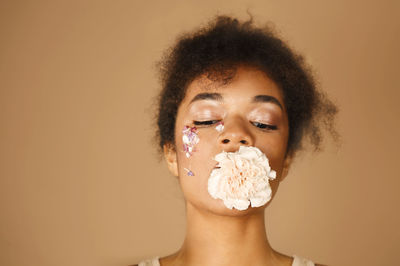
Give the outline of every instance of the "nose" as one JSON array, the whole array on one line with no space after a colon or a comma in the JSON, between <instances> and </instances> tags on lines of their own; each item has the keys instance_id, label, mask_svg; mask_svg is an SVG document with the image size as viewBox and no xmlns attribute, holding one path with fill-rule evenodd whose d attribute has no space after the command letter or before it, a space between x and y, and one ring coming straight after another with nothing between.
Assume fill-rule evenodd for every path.
<instances>
[{"instance_id":1,"label":"nose","mask_svg":"<svg viewBox=\"0 0 400 266\"><path fill-rule=\"evenodd\" d=\"M229 121L224 120L224 129L220 135L218 141L219 144L225 152L233 152L238 150L240 146L253 146L253 137L250 132L248 126L246 125L246 121L239 119L232 119Z\"/></svg>"}]
</instances>

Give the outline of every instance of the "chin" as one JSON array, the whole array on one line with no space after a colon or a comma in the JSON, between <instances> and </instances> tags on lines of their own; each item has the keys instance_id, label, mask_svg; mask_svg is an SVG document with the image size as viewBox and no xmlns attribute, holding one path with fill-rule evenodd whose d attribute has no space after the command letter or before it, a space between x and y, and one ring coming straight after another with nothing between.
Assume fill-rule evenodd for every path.
<instances>
[{"instance_id":1,"label":"chin","mask_svg":"<svg viewBox=\"0 0 400 266\"><path fill-rule=\"evenodd\" d=\"M250 204L248 208L244 210L238 210L234 208L230 209L225 206L222 200L211 199L212 203L210 203L206 206L202 206L201 208L205 211L215 215L221 216L236 217L240 217L252 215L261 213L263 214L266 207L268 206L269 202L262 206L258 207L251 207L251 205Z\"/></svg>"}]
</instances>

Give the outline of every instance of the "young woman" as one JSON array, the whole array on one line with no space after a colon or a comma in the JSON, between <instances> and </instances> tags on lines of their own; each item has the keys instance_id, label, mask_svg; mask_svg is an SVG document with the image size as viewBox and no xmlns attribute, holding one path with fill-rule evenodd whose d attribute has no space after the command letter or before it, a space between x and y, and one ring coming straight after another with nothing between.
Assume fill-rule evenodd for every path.
<instances>
[{"instance_id":1,"label":"young woman","mask_svg":"<svg viewBox=\"0 0 400 266\"><path fill-rule=\"evenodd\" d=\"M160 97L158 115L158 131L159 143L172 174L178 177L185 198L187 226L186 236L180 249L169 256L142 261L138 265L186 265L228 266L241 265L315 265L312 261L294 255L288 256L275 251L268 241L265 226L264 211L276 193L280 182L287 175L290 164L296 153L301 148L304 137L308 136L315 148L319 149L321 137L320 125L327 125L329 131L333 133L333 117L336 112L335 106L318 91L301 58L292 51L268 29L254 27L251 21L243 23L229 17L221 16L211 22L208 26L190 34L182 36L161 64L163 88Z\"/></svg>"}]
</instances>

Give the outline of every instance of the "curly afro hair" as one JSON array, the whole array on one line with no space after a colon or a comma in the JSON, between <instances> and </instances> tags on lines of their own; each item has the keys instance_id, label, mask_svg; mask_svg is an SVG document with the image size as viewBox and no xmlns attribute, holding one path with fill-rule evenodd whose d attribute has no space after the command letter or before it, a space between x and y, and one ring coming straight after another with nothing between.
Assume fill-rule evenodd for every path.
<instances>
[{"instance_id":1,"label":"curly afro hair","mask_svg":"<svg viewBox=\"0 0 400 266\"><path fill-rule=\"evenodd\" d=\"M159 96L157 119L158 130L156 134L161 150L165 144L174 144L174 132L177 113L178 108L185 95L188 85L195 79L204 74L209 78L216 81L227 83L234 77L238 65L245 65L258 68L269 76L278 86L282 91L289 121L289 135L287 149L287 153L293 153L301 149L304 137L308 135L309 139L315 150L320 150L322 138L321 126L325 127L334 138L338 137L334 128L334 117L337 112L336 106L321 92L317 90L315 82L310 71L305 65L302 57L294 52L267 27L258 28L253 25L252 20L240 22L236 19L226 16L218 16L205 27L192 33L182 35L172 49L168 50L160 63L162 90Z\"/></svg>"}]
</instances>

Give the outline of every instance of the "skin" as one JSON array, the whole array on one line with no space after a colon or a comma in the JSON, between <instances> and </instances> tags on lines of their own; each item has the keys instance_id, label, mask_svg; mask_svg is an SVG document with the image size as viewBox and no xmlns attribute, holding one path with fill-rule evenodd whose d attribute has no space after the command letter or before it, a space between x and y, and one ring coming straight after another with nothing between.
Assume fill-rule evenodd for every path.
<instances>
[{"instance_id":1,"label":"skin","mask_svg":"<svg viewBox=\"0 0 400 266\"><path fill-rule=\"evenodd\" d=\"M294 258L282 254L272 249L268 241L265 228L265 219L264 212L270 201L266 205L256 208L251 207L243 211L227 209L221 200L212 198L207 191L208 178L216 163L212 158L221 151L232 152L237 151L240 145L254 146L260 149L267 157L273 170L277 171L277 178L270 182L273 197L276 193L279 185L287 173L292 158L286 152L289 131L288 120L283 97L279 88L265 73L254 68L242 66L237 69L236 74L232 81L225 85L208 80L205 76L200 77L192 82L189 86L184 99L179 107L176 121L175 134L175 145L170 144L164 146L164 153L168 167L172 174L178 177L186 202L187 231L183 245L176 253L160 259L161 265L184 265L188 266L197 265L221 266L250 265L291 265ZM194 126L194 121L224 121L224 131L218 132L215 128L214 122L207 122L211 125L196 125L200 140L191 156L187 158L183 152L182 133L183 126ZM272 96L278 103L270 101L255 102L254 97L260 95ZM184 168L190 169L196 176L189 176ZM264 125L274 125L274 129L263 129ZM194 100L199 93L204 99ZM207 98L210 94L217 96L212 99Z\"/></svg>"}]
</instances>

